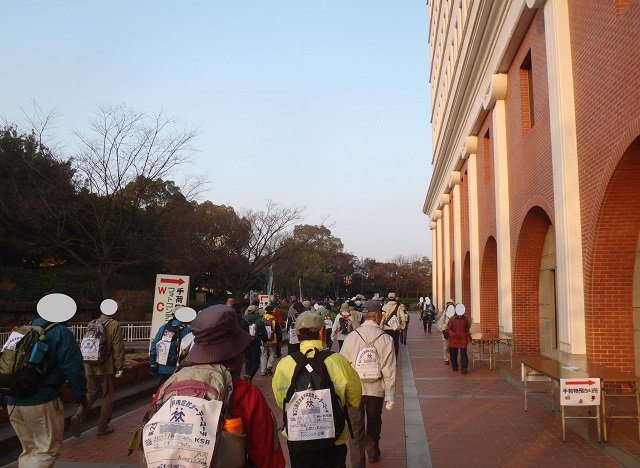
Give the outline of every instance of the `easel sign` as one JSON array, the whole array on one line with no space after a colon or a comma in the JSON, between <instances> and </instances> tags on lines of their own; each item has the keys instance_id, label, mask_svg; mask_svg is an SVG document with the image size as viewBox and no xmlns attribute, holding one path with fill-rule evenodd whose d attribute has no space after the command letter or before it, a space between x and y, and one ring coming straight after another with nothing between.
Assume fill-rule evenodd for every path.
<instances>
[{"instance_id":1,"label":"easel sign","mask_svg":"<svg viewBox=\"0 0 640 468\"><path fill-rule=\"evenodd\" d=\"M599 406L601 399L601 383L600 378L575 378L571 379L560 379L560 404L563 406Z\"/></svg>"},{"instance_id":2,"label":"easel sign","mask_svg":"<svg viewBox=\"0 0 640 468\"><path fill-rule=\"evenodd\" d=\"M598 437L598 443L601 439L600 407L601 397L601 379L597 378L583 377L585 378L560 379L560 396L562 427L562 439L564 443L566 439L566 419L596 419L597 423ZM568 406L597 406L596 412L596 416L565 416L565 407ZM590 408L588 413L591 414Z\"/></svg>"}]
</instances>

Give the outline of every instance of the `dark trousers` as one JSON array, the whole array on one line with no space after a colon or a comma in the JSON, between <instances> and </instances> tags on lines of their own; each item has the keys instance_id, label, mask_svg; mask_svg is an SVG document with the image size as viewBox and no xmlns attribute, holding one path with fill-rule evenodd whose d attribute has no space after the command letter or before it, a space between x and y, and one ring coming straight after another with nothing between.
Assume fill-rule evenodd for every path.
<instances>
[{"instance_id":1,"label":"dark trousers","mask_svg":"<svg viewBox=\"0 0 640 468\"><path fill-rule=\"evenodd\" d=\"M299 352L300 350L300 343L294 344L289 343L287 347L288 349L287 354L290 355L295 352Z\"/></svg>"},{"instance_id":2,"label":"dark trousers","mask_svg":"<svg viewBox=\"0 0 640 468\"><path fill-rule=\"evenodd\" d=\"M260 346L257 341L253 341L249 346L245 352L246 362L246 373L252 378L254 377L260 367L260 357L261 353Z\"/></svg>"},{"instance_id":3,"label":"dark trousers","mask_svg":"<svg viewBox=\"0 0 640 468\"><path fill-rule=\"evenodd\" d=\"M327 349L331 349L333 341L332 342L331 335L331 329L327 329L326 332L326 343Z\"/></svg>"},{"instance_id":4,"label":"dark trousers","mask_svg":"<svg viewBox=\"0 0 640 468\"><path fill-rule=\"evenodd\" d=\"M458 348L450 347L449 351L451 364L454 370L457 370L458 366L458 351L460 351L460 358L462 369L467 369L468 365L468 361L467 348Z\"/></svg>"},{"instance_id":5,"label":"dark trousers","mask_svg":"<svg viewBox=\"0 0 640 468\"><path fill-rule=\"evenodd\" d=\"M384 330L386 334L390 335L392 337L394 345L394 349L396 358L397 360L399 349L399 342L400 330Z\"/></svg>"},{"instance_id":6,"label":"dark trousers","mask_svg":"<svg viewBox=\"0 0 640 468\"><path fill-rule=\"evenodd\" d=\"M406 345L406 343L408 331L409 322L407 320L404 331L401 328L400 333L400 342L405 345Z\"/></svg>"},{"instance_id":7,"label":"dark trousers","mask_svg":"<svg viewBox=\"0 0 640 468\"><path fill-rule=\"evenodd\" d=\"M347 448L345 444L335 445L333 447L320 450L310 451L296 451L291 442L288 442L289 455L290 455L291 468L342 468L346 467Z\"/></svg>"},{"instance_id":8,"label":"dark trousers","mask_svg":"<svg viewBox=\"0 0 640 468\"><path fill-rule=\"evenodd\" d=\"M353 430L353 437L350 441L350 454L351 466L354 468L366 468L366 456L372 458L376 458L380 456L379 442L380 438L382 422L382 411L384 403L384 397L379 397L363 395L359 408L348 407L349 414Z\"/></svg>"},{"instance_id":9,"label":"dark trousers","mask_svg":"<svg viewBox=\"0 0 640 468\"><path fill-rule=\"evenodd\" d=\"M340 351L343 345L344 341L345 340L339 340L338 338L337 343L338 341L339 351Z\"/></svg>"}]
</instances>

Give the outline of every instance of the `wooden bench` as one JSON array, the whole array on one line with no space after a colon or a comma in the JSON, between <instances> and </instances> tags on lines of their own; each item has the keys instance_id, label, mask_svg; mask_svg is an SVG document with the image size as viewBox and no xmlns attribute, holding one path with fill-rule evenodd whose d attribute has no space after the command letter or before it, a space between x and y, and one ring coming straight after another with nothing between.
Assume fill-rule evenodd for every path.
<instances>
[{"instance_id":1,"label":"wooden bench","mask_svg":"<svg viewBox=\"0 0 640 468\"><path fill-rule=\"evenodd\" d=\"M551 383L552 412L555 406L554 393L554 382L560 383L560 379L580 379L599 378L601 383L601 400L598 410L598 415L594 417L564 417L564 407L562 407L563 441L565 440L565 419L598 419L598 438L600 442L600 421L601 420L605 441L607 441L607 419L636 419L638 426L638 432L640 441L640 398L639 389L640 377L629 374L587 361L583 365L577 366L566 365L556 360L542 357L524 359L522 363L522 378L524 382L525 410L527 412L527 382L542 378L549 379ZM624 415L606 416L606 401L607 397L636 397L636 415ZM626 383L633 389L633 393L623 393L607 392L604 386L608 383ZM603 415L600 419L600 409Z\"/></svg>"}]
</instances>

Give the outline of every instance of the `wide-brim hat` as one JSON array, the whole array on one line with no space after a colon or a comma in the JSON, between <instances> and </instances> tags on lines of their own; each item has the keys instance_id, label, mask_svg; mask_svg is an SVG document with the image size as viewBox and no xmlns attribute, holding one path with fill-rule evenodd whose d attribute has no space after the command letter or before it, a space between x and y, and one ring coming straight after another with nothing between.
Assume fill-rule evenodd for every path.
<instances>
[{"instance_id":1,"label":"wide-brim hat","mask_svg":"<svg viewBox=\"0 0 640 468\"><path fill-rule=\"evenodd\" d=\"M238 319L233 308L227 305L219 304L203 309L191 323L190 328L194 336L193 345L186 359L190 362L195 364L210 363L219 363L230 359L245 351L253 339L250 334L241 329L238 323Z\"/></svg>"}]
</instances>

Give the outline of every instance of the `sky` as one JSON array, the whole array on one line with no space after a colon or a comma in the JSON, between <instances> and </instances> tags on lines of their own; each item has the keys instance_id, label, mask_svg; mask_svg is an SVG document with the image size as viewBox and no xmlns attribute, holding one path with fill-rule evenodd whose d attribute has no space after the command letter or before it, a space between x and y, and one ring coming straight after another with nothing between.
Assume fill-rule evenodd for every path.
<instances>
[{"instance_id":1,"label":"sky","mask_svg":"<svg viewBox=\"0 0 640 468\"><path fill-rule=\"evenodd\" d=\"M157 1L61 2L5 0L0 48L3 65L0 114L8 123L24 122L25 114L31 115L34 100L44 110L60 114L49 134L68 158L79 147L73 131L89 132L88 121L99 105L125 104L138 111L152 113L160 111L199 131L193 162L171 178L179 183L191 174L205 174L209 182L198 199L242 209L264 210L267 200L303 208L304 224L325 224L351 254L384 262L399 256L432 256L428 219L422 210L432 170L429 80L428 9L425 0L282 0L260 1L241 0Z\"/></svg>"}]
</instances>

